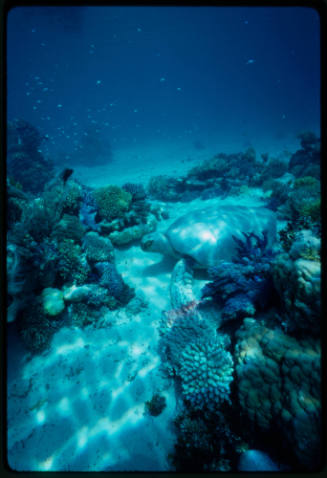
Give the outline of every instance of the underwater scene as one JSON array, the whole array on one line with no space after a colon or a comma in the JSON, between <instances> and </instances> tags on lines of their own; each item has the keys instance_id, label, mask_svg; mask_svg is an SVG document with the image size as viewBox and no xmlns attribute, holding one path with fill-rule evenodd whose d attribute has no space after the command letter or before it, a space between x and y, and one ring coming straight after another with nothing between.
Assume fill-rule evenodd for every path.
<instances>
[{"instance_id":1,"label":"underwater scene","mask_svg":"<svg viewBox=\"0 0 327 478\"><path fill-rule=\"evenodd\" d=\"M6 414L6 455L8 467L16 471L163 471L178 472L315 471L322 465L320 310L321 306L320 75L320 20L317 10L305 7L181 7L155 6L51 7L32 6L10 9L7 20L7 76L6 179L7 213Z\"/></svg>"}]
</instances>

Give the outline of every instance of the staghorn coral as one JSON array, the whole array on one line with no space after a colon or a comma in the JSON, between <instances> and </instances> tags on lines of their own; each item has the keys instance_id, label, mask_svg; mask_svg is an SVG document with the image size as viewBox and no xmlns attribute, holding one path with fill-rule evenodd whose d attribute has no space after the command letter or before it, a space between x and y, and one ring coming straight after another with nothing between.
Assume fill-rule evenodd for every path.
<instances>
[{"instance_id":1,"label":"staghorn coral","mask_svg":"<svg viewBox=\"0 0 327 478\"><path fill-rule=\"evenodd\" d=\"M132 199L132 195L121 188L117 186L109 186L101 188L95 189L92 193L98 208L98 216L102 219L109 221L123 216L125 212L129 210Z\"/></svg>"},{"instance_id":2,"label":"staghorn coral","mask_svg":"<svg viewBox=\"0 0 327 478\"><path fill-rule=\"evenodd\" d=\"M280 330L272 330L247 317L236 334L236 343L234 355L238 385L237 389L242 413L246 416L263 431L270 433L272 428L276 429L287 441L286 445L295 456L298 464L312 469L319 460L319 449L321 437L320 418L320 341L309 338L300 340L290 337Z\"/></svg>"}]
</instances>

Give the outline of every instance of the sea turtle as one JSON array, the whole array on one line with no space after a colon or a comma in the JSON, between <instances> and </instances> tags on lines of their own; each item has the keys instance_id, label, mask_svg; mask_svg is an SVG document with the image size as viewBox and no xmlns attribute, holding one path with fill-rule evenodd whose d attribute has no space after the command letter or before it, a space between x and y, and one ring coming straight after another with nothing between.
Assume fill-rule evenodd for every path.
<instances>
[{"instance_id":1,"label":"sea turtle","mask_svg":"<svg viewBox=\"0 0 327 478\"><path fill-rule=\"evenodd\" d=\"M144 251L158 252L175 257L180 260L176 263L172 274L170 291L171 295L171 301L173 308L182 307L195 299L192 289L193 269L198 268L206 269L215 265L220 261L231 261L237 250L237 244L232 236L244 240L244 233L252 233L259 234L267 230L268 247L272 247L276 234L276 221L275 214L269 209L262 207L248 207L236 205L221 205L214 207L191 211L178 219L164 232L156 232L143 236L141 246Z\"/></svg>"}]
</instances>

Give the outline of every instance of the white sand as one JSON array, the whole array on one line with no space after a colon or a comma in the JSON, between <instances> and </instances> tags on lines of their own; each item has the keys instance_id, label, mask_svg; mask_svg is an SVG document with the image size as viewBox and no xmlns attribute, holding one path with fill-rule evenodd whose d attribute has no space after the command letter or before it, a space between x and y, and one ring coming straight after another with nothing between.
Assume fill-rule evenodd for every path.
<instances>
[{"instance_id":1,"label":"white sand","mask_svg":"<svg viewBox=\"0 0 327 478\"><path fill-rule=\"evenodd\" d=\"M172 452L175 439L172 422L176 412L176 399L173 381L165 377L160 370L160 360L157 349L159 337L158 326L162 310L170 309L169 282L174 260L167 258L163 261L159 254L143 252L137 244L123 250L116 250L117 268L127 282L144 295L148 303L147 307L136 314L128 308L112 312L103 318L103 328L63 328L54 335L50 350L32 358L28 354L22 357L14 380L9 383L8 396L8 456L10 467L19 471L42 470L58 471L63 470L89 471L108 470L149 470L162 471L171 469L167 456ZM135 170L127 171L134 174L131 179L122 166L109 174L102 170L88 176L88 184L93 186L117 182L139 181L136 171L144 178L145 170L135 164ZM216 200L203 201L198 199L189 203L174 203L167 206L170 218L158 224L158 230L164 229L177 217L189 210L220 202ZM145 402L158 392L166 397L167 406L160 416L154 417L145 414ZM251 204L260 204L260 191L253 191L253 197L239 196L223 201ZM171 167L153 163L147 171L148 175L170 173Z\"/></svg>"}]
</instances>

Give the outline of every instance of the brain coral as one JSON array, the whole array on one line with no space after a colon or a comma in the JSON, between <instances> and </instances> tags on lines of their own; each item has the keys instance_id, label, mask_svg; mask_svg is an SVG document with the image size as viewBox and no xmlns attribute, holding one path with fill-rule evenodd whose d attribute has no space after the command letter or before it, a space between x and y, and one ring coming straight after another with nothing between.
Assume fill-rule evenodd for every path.
<instances>
[{"instance_id":1,"label":"brain coral","mask_svg":"<svg viewBox=\"0 0 327 478\"><path fill-rule=\"evenodd\" d=\"M235 363L238 382L238 394L241 408L244 414L263 430L269 432L272 426L277 427L281 435L285 437L299 464L309 468L319 463L320 427L320 341L311 339L298 340L285 334L280 330L269 329L252 319L247 318L236 334Z\"/></svg>"},{"instance_id":2,"label":"brain coral","mask_svg":"<svg viewBox=\"0 0 327 478\"><path fill-rule=\"evenodd\" d=\"M93 194L96 204L98 207L98 213L101 219L109 221L122 216L129 209L132 199L132 195L128 192L117 186L106 186L108 187L99 188L94 190Z\"/></svg>"}]
</instances>

